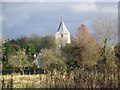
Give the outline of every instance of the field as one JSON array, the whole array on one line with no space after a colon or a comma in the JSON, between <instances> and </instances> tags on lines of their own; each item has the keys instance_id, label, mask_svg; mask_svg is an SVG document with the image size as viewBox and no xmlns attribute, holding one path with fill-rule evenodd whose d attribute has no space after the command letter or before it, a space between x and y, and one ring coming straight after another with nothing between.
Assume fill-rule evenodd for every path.
<instances>
[{"instance_id":1,"label":"field","mask_svg":"<svg viewBox=\"0 0 120 90\"><path fill-rule=\"evenodd\" d=\"M49 72L48 74L42 74L26 75L13 74L11 75L3 75L2 78L3 79L2 81L3 85L2 83L2 88L119 88L120 84L120 78L119 80L120 75L120 71L119 73L117 69L112 69L107 71L107 69L105 72L93 71L86 71L82 69L83 70L75 70L69 73L64 72L64 73L56 71L52 72L53 73Z\"/></svg>"}]
</instances>

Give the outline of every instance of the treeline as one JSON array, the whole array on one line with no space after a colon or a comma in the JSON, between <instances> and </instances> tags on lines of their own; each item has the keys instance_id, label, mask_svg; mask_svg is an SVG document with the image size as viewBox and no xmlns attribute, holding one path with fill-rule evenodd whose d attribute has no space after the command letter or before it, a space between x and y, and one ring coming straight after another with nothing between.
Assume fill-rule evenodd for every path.
<instances>
[{"instance_id":1,"label":"treeline","mask_svg":"<svg viewBox=\"0 0 120 90\"><path fill-rule=\"evenodd\" d=\"M35 35L30 36L32 37L23 37L16 39L9 40L9 39L5 41L4 45L3 43L4 50L5 54L4 52L5 55L3 56L7 56L6 59L9 59L7 58L11 55L9 54L14 54L18 51L24 48L25 49L27 54L31 55L37 52L38 53L39 53L41 49L45 48L49 48L54 47L55 43L54 40L54 36L44 36L46 37Z\"/></svg>"},{"instance_id":2,"label":"treeline","mask_svg":"<svg viewBox=\"0 0 120 90\"><path fill-rule=\"evenodd\" d=\"M114 45L116 46L111 46L107 44L108 41L106 37L103 43L100 43L96 41L96 40L90 33L87 29L85 25L82 24L78 29L76 33L76 37L72 38L72 40L70 44L66 44L66 45L60 48L57 48L54 40L54 36L43 36L33 35L30 37L22 37L17 39L7 40L3 45L3 59L2 57L3 65L3 74L14 73L28 74L29 73L36 73L37 67L33 62L36 59L32 56L36 53L37 57L45 62L45 70L43 70L39 68L38 70L40 70L40 73L44 73L41 71L48 71L46 72L53 71L55 69L59 71L66 71L68 72L75 69L84 69L88 70L92 68L95 68L101 71L105 70L105 68L119 68L120 66L120 44Z\"/></svg>"},{"instance_id":3,"label":"treeline","mask_svg":"<svg viewBox=\"0 0 120 90\"><path fill-rule=\"evenodd\" d=\"M13 70L13 67L22 68L21 70L26 67L33 67L32 62L36 59L32 57L34 56L32 55L41 53L42 50L46 48L47 49L54 48L55 46L54 36L43 36L33 35L30 37L22 37L15 39L9 40L9 39L4 41L3 46L3 59L2 57L3 65L3 74L5 69L7 71L11 70L9 69ZM21 64L20 66L20 63L23 63L23 65Z\"/></svg>"}]
</instances>

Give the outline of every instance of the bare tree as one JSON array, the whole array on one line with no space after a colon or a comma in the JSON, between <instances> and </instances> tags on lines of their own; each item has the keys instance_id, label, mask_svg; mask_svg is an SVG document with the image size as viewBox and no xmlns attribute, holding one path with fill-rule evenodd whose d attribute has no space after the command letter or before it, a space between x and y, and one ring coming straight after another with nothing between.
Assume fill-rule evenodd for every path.
<instances>
[{"instance_id":1,"label":"bare tree","mask_svg":"<svg viewBox=\"0 0 120 90\"><path fill-rule=\"evenodd\" d=\"M117 23L117 18L115 17L113 17L109 15L101 13L100 15L99 13L93 21L93 27L97 38L103 45L102 49L101 50L101 54L102 58L101 62L102 61L106 64L107 62L111 63L109 62L114 61L115 57L114 59L114 54L109 54L113 52L111 51L110 50L111 46L109 45L114 43L116 42L112 42L116 40L117 36L117 32L118 28Z\"/></svg>"},{"instance_id":2,"label":"bare tree","mask_svg":"<svg viewBox=\"0 0 120 90\"><path fill-rule=\"evenodd\" d=\"M99 13L93 21L93 29L95 32L95 34L98 40L103 43L106 41L104 40L107 40L107 44L111 44L116 43L114 42L118 40L116 40L117 38L118 24L117 25L118 21L117 23L117 17L113 17L113 16L101 13L100 14Z\"/></svg>"}]
</instances>

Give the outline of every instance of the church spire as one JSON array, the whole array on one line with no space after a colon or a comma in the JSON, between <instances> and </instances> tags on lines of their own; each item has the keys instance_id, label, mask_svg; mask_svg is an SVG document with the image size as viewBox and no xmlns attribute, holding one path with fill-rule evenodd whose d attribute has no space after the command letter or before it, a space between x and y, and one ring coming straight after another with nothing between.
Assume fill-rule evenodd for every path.
<instances>
[{"instance_id":1,"label":"church spire","mask_svg":"<svg viewBox=\"0 0 120 90\"><path fill-rule=\"evenodd\" d=\"M65 33L69 33L69 32L65 25L63 21L63 15L61 15L61 21L58 28L57 33L61 33L61 34Z\"/></svg>"},{"instance_id":2,"label":"church spire","mask_svg":"<svg viewBox=\"0 0 120 90\"><path fill-rule=\"evenodd\" d=\"M70 34L68 30L63 21L63 15L61 15L61 21L58 28L57 33L55 35L55 41L58 46L59 47L63 46L63 45L71 43L70 42Z\"/></svg>"}]
</instances>

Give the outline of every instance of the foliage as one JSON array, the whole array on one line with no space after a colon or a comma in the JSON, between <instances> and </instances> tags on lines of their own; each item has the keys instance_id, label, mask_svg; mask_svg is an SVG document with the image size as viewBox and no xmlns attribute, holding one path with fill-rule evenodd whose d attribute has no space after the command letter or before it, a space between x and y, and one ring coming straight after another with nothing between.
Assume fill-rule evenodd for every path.
<instances>
[{"instance_id":1,"label":"foliage","mask_svg":"<svg viewBox=\"0 0 120 90\"><path fill-rule=\"evenodd\" d=\"M68 69L71 68L72 69L79 68L81 65L81 60L80 62L81 56L80 58L81 50L78 46L77 46L75 42L70 42L72 43L61 48L63 56L66 57L66 62Z\"/></svg>"},{"instance_id":2,"label":"foliage","mask_svg":"<svg viewBox=\"0 0 120 90\"><path fill-rule=\"evenodd\" d=\"M22 74L24 74L24 71L25 67L29 67L31 64L29 60L28 59L28 58L25 53L25 52L24 48L23 50L16 52L16 55L12 55L8 61L9 64L10 62L11 67L19 67L20 71L21 69Z\"/></svg>"},{"instance_id":3,"label":"foliage","mask_svg":"<svg viewBox=\"0 0 120 90\"><path fill-rule=\"evenodd\" d=\"M97 41L96 43L96 41L87 29L85 25L82 24L78 29L76 35L76 42L77 46L81 49L81 55L80 53L81 59L81 61L80 62L84 65L82 66L86 65L89 66L93 66L97 64L97 62L100 58L100 53L99 52L101 51L99 51L101 47L98 43Z\"/></svg>"},{"instance_id":4,"label":"foliage","mask_svg":"<svg viewBox=\"0 0 120 90\"><path fill-rule=\"evenodd\" d=\"M55 46L54 37L52 36L44 36L46 37L35 35L30 36L32 37L21 37L17 39L7 40L5 40L5 43L3 45L3 59L2 57L3 63L3 67L6 68L11 67L12 64L11 64L9 60L12 58L16 58L13 56L17 56L17 54L15 53L21 52L22 52L22 51L26 53L26 54L23 55L26 56L28 59L33 61L33 54L37 53L35 54L37 54L41 52L41 49L48 48L48 49L56 47ZM16 61L15 63L13 62L15 66ZM18 56L20 59L19 55Z\"/></svg>"},{"instance_id":5,"label":"foliage","mask_svg":"<svg viewBox=\"0 0 120 90\"><path fill-rule=\"evenodd\" d=\"M4 46L3 56L4 60L8 60L11 55L15 54L15 49L11 43L5 43Z\"/></svg>"},{"instance_id":6,"label":"foliage","mask_svg":"<svg viewBox=\"0 0 120 90\"><path fill-rule=\"evenodd\" d=\"M17 52L21 50L21 46L17 45L18 44L14 44L12 45L15 50L16 52L17 50Z\"/></svg>"},{"instance_id":7,"label":"foliage","mask_svg":"<svg viewBox=\"0 0 120 90\"><path fill-rule=\"evenodd\" d=\"M116 57L120 60L120 43L118 43L118 44L114 46L115 52Z\"/></svg>"},{"instance_id":8,"label":"foliage","mask_svg":"<svg viewBox=\"0 0 120 90\"><path fill-rule=\"evenodd\" d=\"M102 39L102 44L96 41L96 40L91 34L87 28L83 23L78 29L76 33L76 37L71 37L72 39L70 44L66 44L65 46L61 47L61 49L57 49L55 44L54 37L55 36L43 36L33 35L30 37L21 37L17 39L8 40L8 41L4 43L3 48L3 67L6 68L14 66L15 67L20 67L21 71L24 71L24 68L27 67L32 64L33 59L33 54L39 54L40 59L44 60L46 64L46 69L49 70L54 70L52 69L60 70L65 69L69 70L77 68L88 67L100 66L105 65L116 67L115 60L115 55L119 56L118 52L116 55L114 52L108 44L111 38L108 34L104 34L102 37L100 32L100 35ZM99 18L94 22L96 22L95 25L99 24L98 23L102 24L103 23L103 28L101 25L100 27L102 28L107 30L110 29L110 30L109 34L112 34L111 33L111 29L109 28L111 24L108 23L109 22L99 22ZM17 61L20 61L25 63L20 63L23 64L19 66ZM97 33L99 30L99 28L95 26L95 29L98 30ZM103 30L102 32L103 34L105 30ZM104 18L100 20L102 20L104 21ZM106 28L104 25L107 25ZM107 23L110 25L105 24ZM44 50L43 51L43 52L40 51Z\"/></svg>"},{"instance_id":9,"label":"foliage","mask_svg":"<svg viewBox=\"0 0 120 90\"><path fill-rule=\"evenodd\" d=\"M66 64L65 63L66 59L62 56L60 51L55 49L44 49L42 55L41 53L39 57L43 60L45 61L46 65L46 69L51 70L55 69L60 70L65 70L66 68Z\"/></svg>"},{"instance_id":10,"label":"foliage","mask_svg":"<svg viewBox=\"0 0 120 90\"><path fill-rule=\"evenodd\" d=\"M117 19L109 15L105 15L102 13L98 15L93 21L93 30L94 30L97 37L98 41L101 41L102 48L100 49L101 51L100 50L101 57L99 61L100 67L101 65L105 66L109 66L109 64L115 62L115 58L116 60L114 51L112 48L112 52L109 47L110 45L110 44L114 43L115 40L116 42L117 25L116 27L117 23ZM114 20L114 24L113 22Z\"/></svg>"},{"instance_id":11,"label":"foliage","mask_svg":"<svg viewBox=\"0 0 120 90\"><path fill-rule=\"evenodd\" d=\"M111 67L116 68L117 66L115 59L116 61L116 59L114 50L113 50L112 46L108 46L108 47L103 46L103 48L101 50L101 58L99 62L98 63L99 67L108 68L106 67Z\"/></svg>"},{"instance_id":12,"label":"foliage","mask_svg":"<svg viewBox=\"0 0 120 90\"><path fill-rule=\"evenodd\" d=\"M115 60L118 67L120 68L120 43L118 43L118 44L114 46L114 51L116 58L116 60Z\"/></svg>"},{"instance_id":13,"label":"foliage","mask_svg":"<svg viewBox=\"0 0 120 90\"><path fill-rule=\"evenodd\" d=\"M36 54L36 48L35 44L30 44L26 46L26 51L27 55L31 57L35 52Z\"/></svg>"},{"instance_id":14,"label":"foliage","mask_svg":"<svg viewBox=\"0 0 120 90\"><path fill-rule=\"evenodd\" d=\"M35 74L34 72L37 67L38 71L42 70L34 65L32 63L35 58L31 57L35 54L38 55L39 58L45 62L45 71L47 71L47 73L36 75L15 75L11 74L11 76L3 76L2 84L3 82L3 88L13 88L11 87L18 88L66 88L117 88L120 86L120 82L119 78L120 74L119 72L120 64L120 43L115 46L111 46L110 44L112 39L114 40L116 35L115 35L117 27L115 25L112 20L114 18L107 17L103 15L101 15L94 19L93 25L98 41L94 38L85 25L83 24L79 27L76 33L76 37L71 37L71 43L61 47L62 48L57 49L55 44L54 37L55 36L43 36L33 35L30 37L21 37L17 39L7 40L3 45L3 58L1 57L3 60L3 64L2 66L0 61L0 67L3 66L3 70L5 74L9 74L12 73L12 70L19 69L18 71L21 71L21 74L24 74L26 68L30 70ZM2 49L1 47L0 50L0 55L1 55Z\"/></svg>"}]
</instances>

